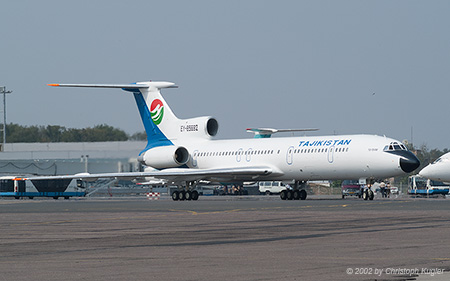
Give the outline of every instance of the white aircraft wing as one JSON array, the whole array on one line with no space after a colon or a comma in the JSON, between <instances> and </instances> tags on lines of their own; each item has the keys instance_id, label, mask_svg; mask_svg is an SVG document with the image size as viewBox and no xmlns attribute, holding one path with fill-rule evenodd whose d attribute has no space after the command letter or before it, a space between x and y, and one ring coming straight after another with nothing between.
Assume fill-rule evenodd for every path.
<instances>
[{"instance_id":1,"label":"white aircraft wing","mask_svg":"<svg viewBox=\"0 0 450 281\"><path fill-rule=\"evenodd\" d=\"M272 175L282 175L283 173L272 168L259 166L259 167L222 168L210 169L200 169L178 168L174 168L155 171L141 172L113 173L103 173L97 174L81 173L72 175L50 176L41 176L20 178L16 178L16 180L41 180L64 179L77 179L89 181L94 181L100 178L112 178L125 179L129 180L139 178L152 177L160 179L165 179L172 182L190 181L199 180L234 181L232 180L255 180L261 177Z\"/></svg>"}]
</instances>

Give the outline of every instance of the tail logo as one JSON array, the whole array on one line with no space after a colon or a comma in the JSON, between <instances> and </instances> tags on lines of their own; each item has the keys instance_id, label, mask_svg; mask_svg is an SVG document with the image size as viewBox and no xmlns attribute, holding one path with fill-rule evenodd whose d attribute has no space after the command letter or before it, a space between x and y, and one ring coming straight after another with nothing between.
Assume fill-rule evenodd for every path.
<instances>
[{"instance_id":1,"label":"tail logo","mask_svg":"<svg viewBox=\"0 0 450 281\"><path fill-rule=\"evenodd\" d=\"M164 112L164 106L161 100L157 99L156 99L151 103L150 110L151 118L153 122L155 125L159 125L161 122L163 118Z\"/></svg>"}]
</instances>

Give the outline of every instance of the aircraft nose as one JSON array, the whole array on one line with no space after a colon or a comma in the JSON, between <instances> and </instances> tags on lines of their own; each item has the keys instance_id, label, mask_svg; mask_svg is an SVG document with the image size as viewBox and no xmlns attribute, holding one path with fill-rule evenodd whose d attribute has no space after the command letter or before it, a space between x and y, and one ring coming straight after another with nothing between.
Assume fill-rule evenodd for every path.
<instances>
[{"instance_id":1,"label":"aircraft nose","mask_svg":"<svg viewBox=\"0 0 450 281\"><path fill-rule=\"evenodd\" d=\"M415 170L416 169L420 166L420 162L418 159L412 152L408 151L400 158L400 166L402 170L406 173L409 173Z\"/></svg>"},{"instance_id":2,"label":"aircraft nose","mask_svg":"<svg viewBox=\"0 0 450 281\"><path fill-rule=\"evenodd\" d=\"M433 175L430 172L429 165L427 166L420 171L419 174L422 177L428 178Z\"/></svg>"}]
</instances>

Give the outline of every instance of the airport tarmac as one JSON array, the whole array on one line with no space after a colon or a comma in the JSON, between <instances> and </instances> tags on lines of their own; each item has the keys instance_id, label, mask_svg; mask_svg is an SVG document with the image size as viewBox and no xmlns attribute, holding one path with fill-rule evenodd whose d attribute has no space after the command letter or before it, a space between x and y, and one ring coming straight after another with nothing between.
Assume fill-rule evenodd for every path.
<instances>
[{"instance_id":1,"label":"airport tarmac","mask_svg":"<svg viewBox=\"0 0 450 281\"><path fill-rule=\"evenodd\" d=\"M0 250L0 280L235 280L415 280L418 274L423 273L417 280L448 280L450 269L450 199L435 198L431 199L380 199L371 201L312 196L304 201L281 201L278 196L206 197L194 201L175 202L166 197L153 201L138 197L130 198L86 198L66 200L41 199L25 200L0 199Z\"/></svg>"}]
</instances>

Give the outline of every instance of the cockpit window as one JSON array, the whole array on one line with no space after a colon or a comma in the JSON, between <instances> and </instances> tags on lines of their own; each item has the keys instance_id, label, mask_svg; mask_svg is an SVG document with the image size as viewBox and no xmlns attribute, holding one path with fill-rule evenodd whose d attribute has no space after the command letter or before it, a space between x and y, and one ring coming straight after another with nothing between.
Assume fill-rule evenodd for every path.
<instances>
[{"instance_id":1,"label":"cockpit window","mask_svg":"<svg viewBox=\"0 0 450 281\"><path fill-rule=\"evenodd\" d=\"M432 164L434 164L438 163L442 161L442 158L439 158L435 160Z\"/></svg>"},{"instance_id":2,"label":"cockpit window","mask_svg":"<svg viewBox=\"0 0 450 281\"><path fill-rule=\"evenodd\" d=\"M395 142L391 142L390 144L385 146L384 149L384 151L394 151L403 150L407 150L407 148L401 143Z\"/></svg>"}]
</instances>

